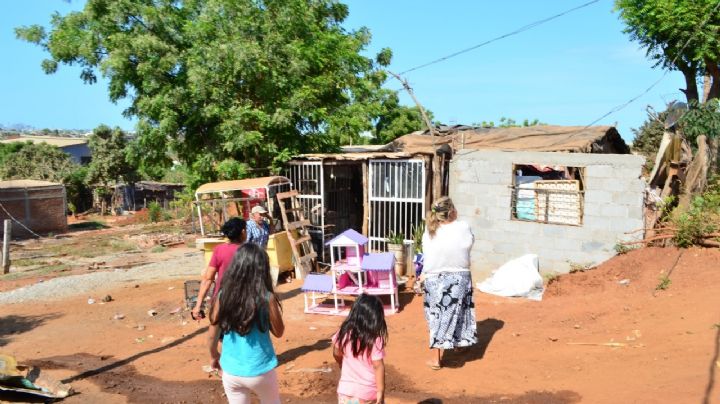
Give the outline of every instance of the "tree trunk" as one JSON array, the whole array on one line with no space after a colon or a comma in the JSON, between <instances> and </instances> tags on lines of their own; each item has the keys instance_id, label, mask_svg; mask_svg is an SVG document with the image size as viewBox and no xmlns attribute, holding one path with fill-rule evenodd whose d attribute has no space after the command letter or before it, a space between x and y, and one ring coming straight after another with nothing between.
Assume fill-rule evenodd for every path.
<instances>
[{"instance_id":1,"label":"tree trunk","mask_svg":"<svg viewBox=\"0 0 720 404\"><path fill-rule=\"evenodd\" d=\"M709 165L708 172L710 176L719 174L718 168L720 163L718 160L720 157L720 139L717 137L708 137L707 141L708 147L709 161Z\"/></svg>"},{"instance_id":2,"label":"tree trunk","mask_svg":"<svg viewBox=\"0 0 720 404\"><path fill-rule=\"evenodd\" d=\"M712 81L706 100L707 101L720 97L720 69L716 60L712 60L706 59L705 61L707 74L709 74L712 79Z\"/></svg>"},{"instance_id":3,"label":"tree trunk","mask_svg":"<svg viewBox=\"0 0 720 404\"><path fill-rule=\"evenodd\" d=\"M686 89L680 89L685 95L689 105L692 101L699 101L699 97L696 79L697 70L694 66L678 63L677 66L679 70L683 73L685 79L686 85Z\"/></svg>"},{"instance_id":4,"label":"tree trunk","mask_svg":"<svg viewBox=\"0 0 720 404\"><path fill-rule=\"evenodd\" d=\"M703 77L703 93L702 102L704 103L708 101L708 97L709 97L712 80L711 76L706 72Z\"/></svg>"}]
</instances>

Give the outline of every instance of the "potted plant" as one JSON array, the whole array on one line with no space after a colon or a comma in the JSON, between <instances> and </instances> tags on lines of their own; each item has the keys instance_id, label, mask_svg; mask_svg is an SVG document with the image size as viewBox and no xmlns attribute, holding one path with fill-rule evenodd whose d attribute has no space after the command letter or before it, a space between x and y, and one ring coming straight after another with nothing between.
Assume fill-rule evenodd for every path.
<instances>
[{"instance_id":1,"label":"potted plant","mask_svg":"<svg viewBox=\"0 0 720 404\"><path fill-rule=\"evenodd\" d=\"M398 278L405 275L405 269L406 265L405 260L405 254L404 235L395 231L391 231L388 235L387 239L387 246L388 252L392 252L395 257L395 271Z\"/></svg>"},{"instance_id":2,"label":"potted plant","mask_svg":"<svg viewBox=\"0 0 720 404\"><path fill-rule=\"evenodd\" d=\"M425 222L421 221L418 225L413 227L413 232L412 232L414 248L413 265L412 270L408 270L411 274L411 285L407 285L410 287L418 294L420 295L419 282L416 289L416 284L418 275L422 270L423 260L422 239L425 229Z\"/></svg>"}]
</instances>

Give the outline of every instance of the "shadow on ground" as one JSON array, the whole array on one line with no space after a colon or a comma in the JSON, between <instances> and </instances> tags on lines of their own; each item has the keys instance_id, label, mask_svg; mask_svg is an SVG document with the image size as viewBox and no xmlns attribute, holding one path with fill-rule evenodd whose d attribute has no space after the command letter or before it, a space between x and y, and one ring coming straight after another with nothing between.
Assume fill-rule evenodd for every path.
<instances>
[{"instance_id":1,"label":"shadow on ground","mask_svg":"<svg viewBox=\"0 0 720 404\"><path fill-rule=\"evenodd\" d=\"M278 355L277 354L278 364L280 365L291 362L301 356L313 351L318 351L326 349L331 346L331 339L321 339L311 345L300 346L288 350Z\"/></svg>"},{"instance_id":2,"label":"shadow on ground","mask_svg":"<svg viewBox=\"0 0 720 404\"><path fill-rule=\"evenodd\" d=\"M9 343L12 338L16 336L32 330L35 328L40 326L47 321L59 318L61 314L54 313L35 316L27 316L9 315L0 318L0 347L1 347Z\"/></svg>"},{"instance_id":3,"label":"shadow on ground","mask_svg":"<svg viewBox=\"0 0 720 404\"><path fill-rule=\"evenodd\" d=\"M482 359L496 332L504 327L505 322L493 318L489 318L482 321L477 322L477 332L478 342L471 347L461 350L446 350L443 359L443 366L451 368L459 368L464 366L467 362L471 362L477 360Z\"/></svg>"}]
</instances>

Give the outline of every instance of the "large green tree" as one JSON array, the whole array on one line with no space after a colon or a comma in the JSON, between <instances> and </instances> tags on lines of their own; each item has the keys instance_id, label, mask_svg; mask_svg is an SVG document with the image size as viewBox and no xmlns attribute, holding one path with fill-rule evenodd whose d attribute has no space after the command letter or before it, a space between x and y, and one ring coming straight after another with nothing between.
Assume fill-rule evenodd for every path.
<instances>
[{"instance_id":1,"label":"large green tree","mask_svg":"<svg viewBox=\"0 0 720 404\"><path fill-rule=\"evenodd\" d=\"M120 181L133 182L137 180L137 170L135 166L129 162L127 155L127 145L126 134L119 128L112 129L104 124L95 129L88 139L88 144L92 154L92 160L88 168L86 181L91 184L95 183L99 183L106 187L112 182Z\"/></svg>"},{"instance_id":2,"label":"large green tree","mask_svg":"<svg viewBox=\"0 0 720 404\"><path fill-rule=\"evenodd\" d=\"M615 6L626 25L625 32L645 49L648 56L655 61L657 66L670 70L679 70L685 78L686 88L682 90L686 96L688 103L701 102L720 97L720 11L717 0L616 0ZM699 93L697 81L704 76L703 92Z\"/></svg>"},{"instance_id":3,"label":"large green tree","mask_svg":"<svg viewBox=\"0 0 720 404\"><path fill-rule=\"evenodd\" d=\"M94 83L100 74L109 79L108 92L112 102L129 97L131 104L124 114L137 117L137 141L133 148L141 170L158 175L157 166L169 166L172 154L189 167L199 179L206 180L218 178L218 168L241 171L244 166L256 167L277 166L294 153L312 150L329 151L371 129L383 110L383 101L392 93L380 87L387 77L382 68L390 63L391 52L386 48L373 59L361 55L370 41L368 29L348 31L341 25L348 15L348 6L333 0L88 0L83 10L65 15L53 14L49 31L38 25L16 28L17 37L42 46L51 56L41 64L46 73L56 72L59 64L78 65L82 68L81 78L87 83Z\"/></svg>"},{"instance_id":4,"label":"large green tree","mask_svg":"<svg viewBox=\"0 0 720 404\"><path fill-rule=\"evenodd\" d=\"M56 147L44 143L26 144L16 152L11 154L6 157L4 163L0 168L0 178L5 179L29 179L42 180L54 182L62 182L76 170L78 165L73 162L69 154L65 153Z\"/></svg>"}]
</instances>

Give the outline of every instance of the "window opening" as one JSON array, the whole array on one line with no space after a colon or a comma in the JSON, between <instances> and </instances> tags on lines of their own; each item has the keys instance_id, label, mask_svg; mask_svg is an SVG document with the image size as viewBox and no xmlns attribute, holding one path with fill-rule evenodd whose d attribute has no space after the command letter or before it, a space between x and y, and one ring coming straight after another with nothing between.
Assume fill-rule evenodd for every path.
<instances>
[{"instance_id":1,"label":"window opening","mask_svg":"<svg viewBox=\"0 0 720 404\"><path fill-rule=\"evenodd\" d=\"M583 220L584 202L584 167L578 167L536 164L513 164L513 173L512 198L511 205L512 219L517 220L554 224L573 225L581 225Z\"/></svg>"}]
</instances>

